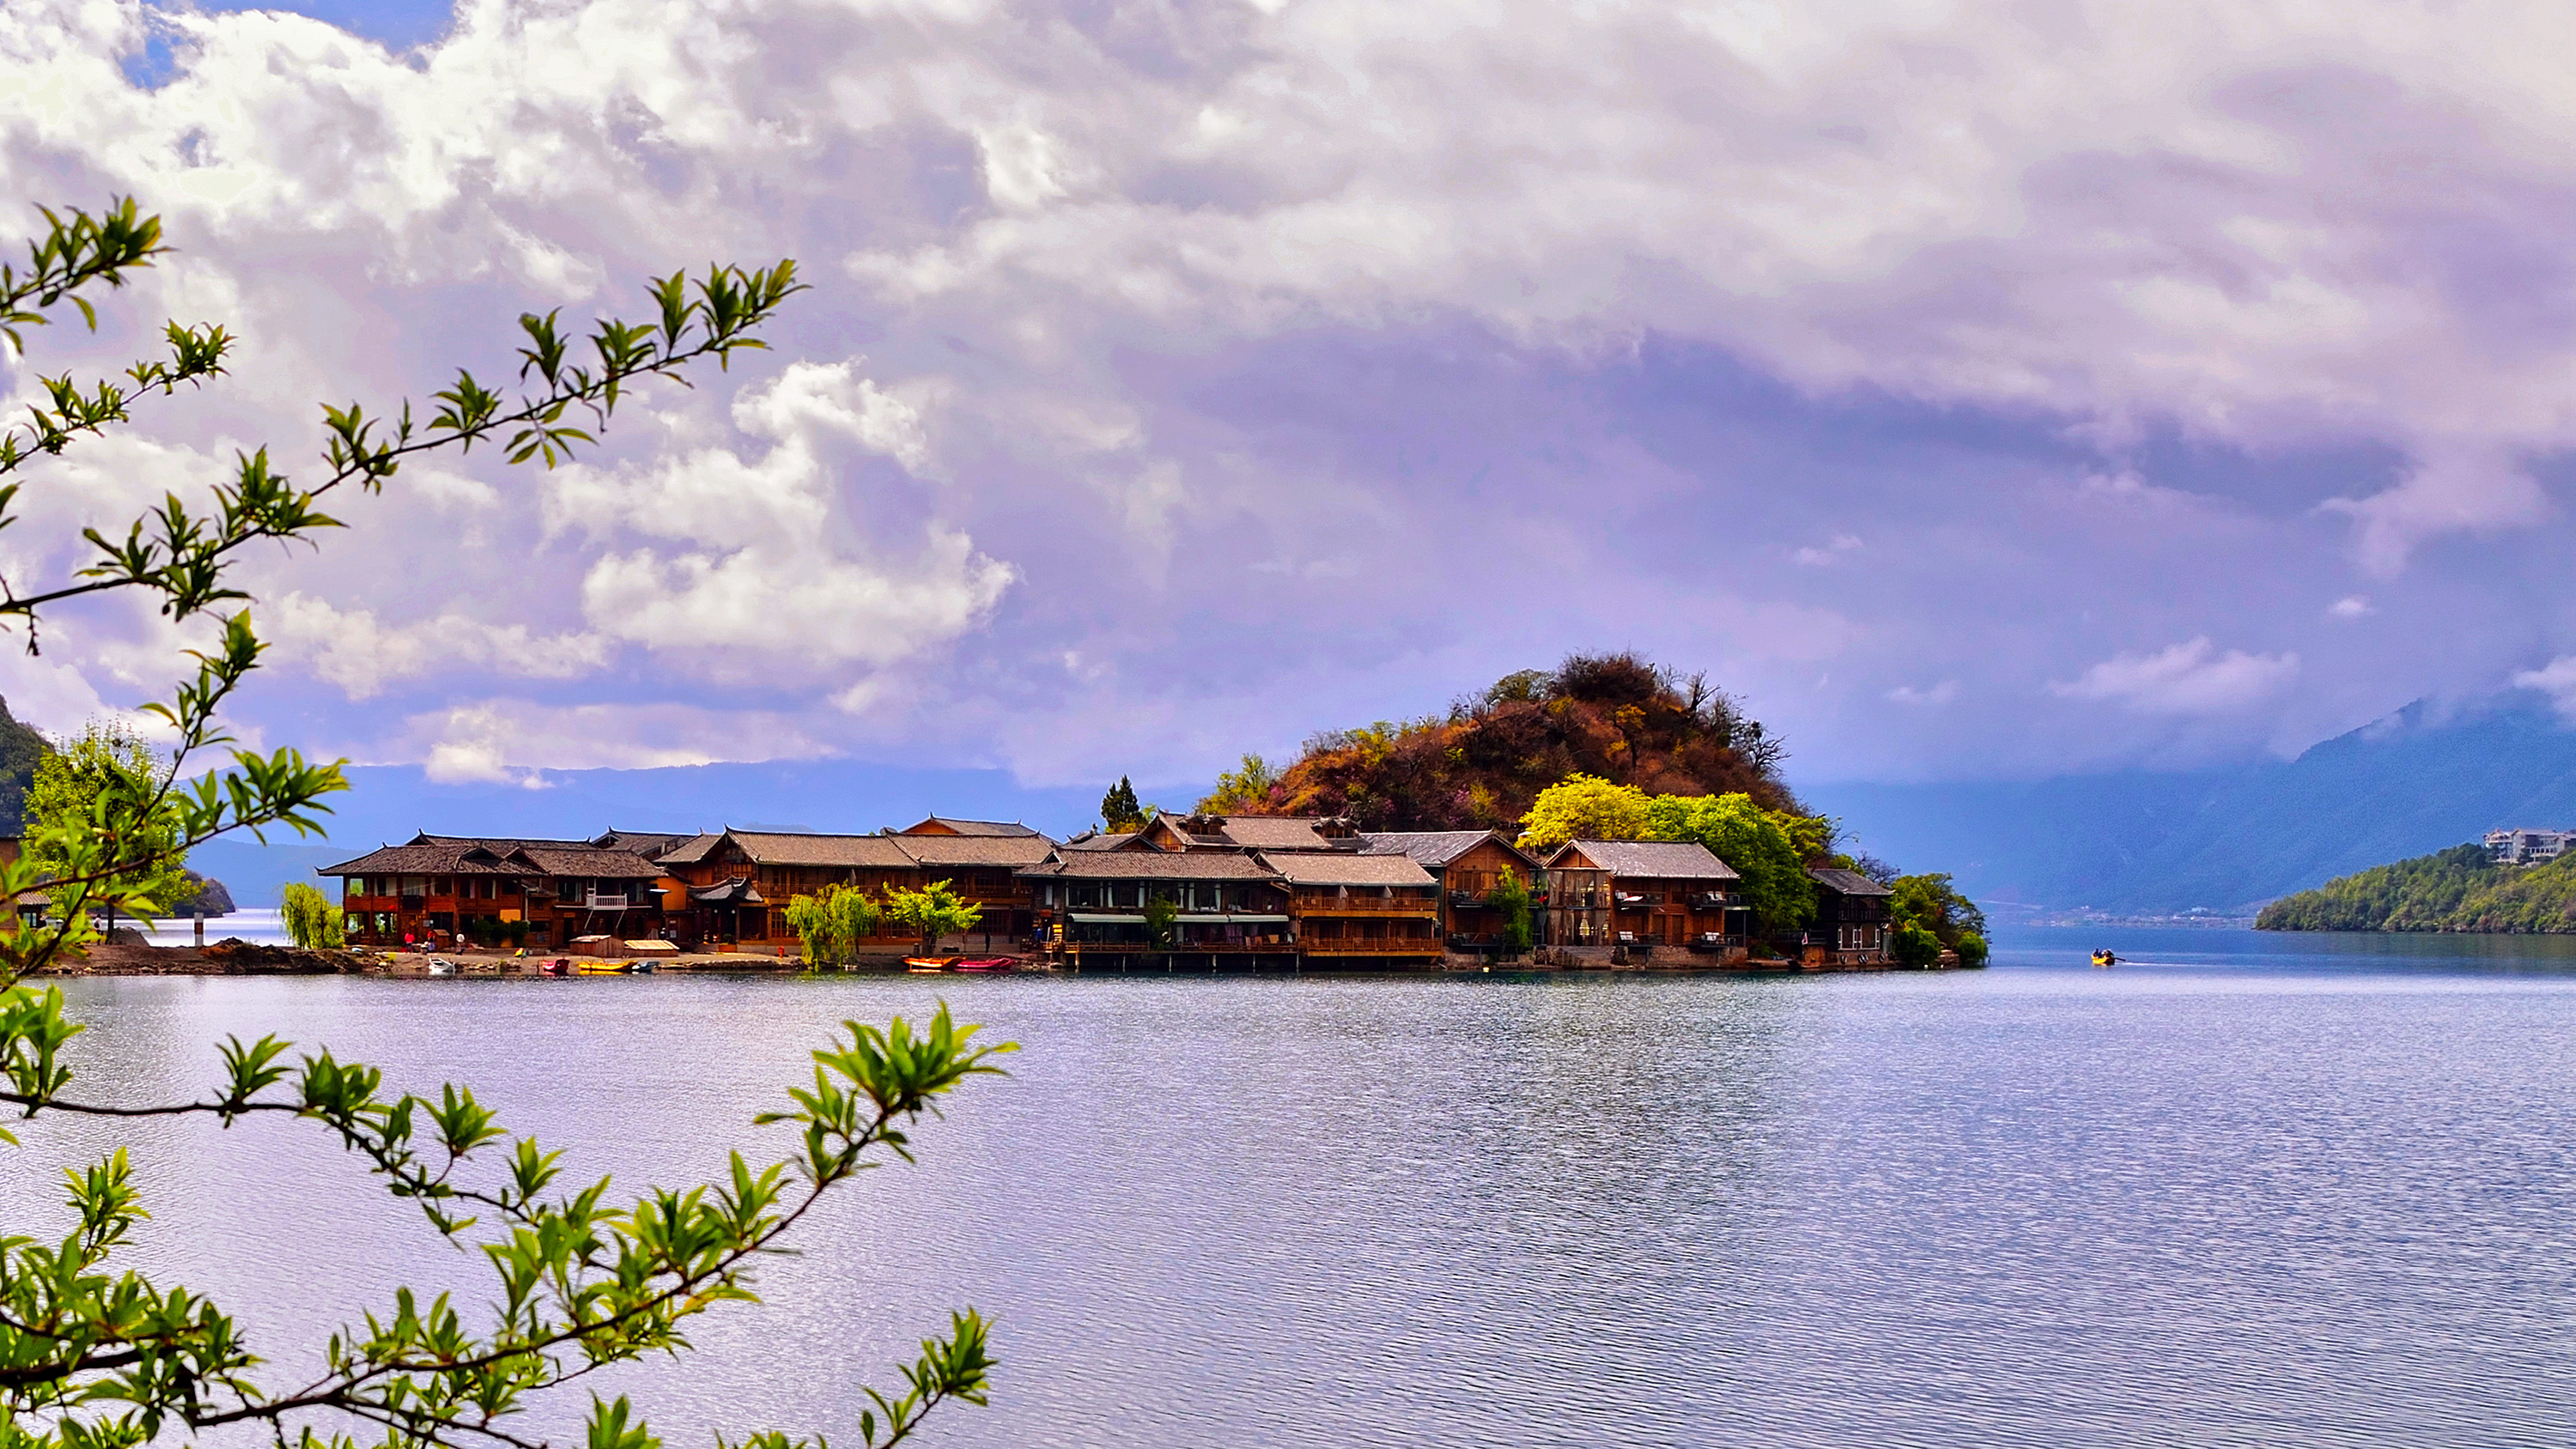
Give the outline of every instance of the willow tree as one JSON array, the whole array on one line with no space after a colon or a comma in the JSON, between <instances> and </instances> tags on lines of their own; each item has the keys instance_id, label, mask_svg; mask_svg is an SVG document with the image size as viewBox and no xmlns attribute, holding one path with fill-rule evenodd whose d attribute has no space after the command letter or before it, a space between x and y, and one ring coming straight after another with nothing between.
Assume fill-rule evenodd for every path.
<instances>
[{"instance_id":1,"label":"willow tree","mask_svg":"<svg viewBox=\"0 0 2576 1449\"><path fill-rule=\"evenodd\" d=\"M828 1195L887 1153L909 1157L912 1124L1007 1046L981 1046L943 1010L923 1026L853 1024L814 1054L815 1077L754 1121L795 1123L798 1151L758 1166L736 1153L722 1181L617 1201L606 1179L573 1183L559 1154L506 1132L466 1087L449 1084L435 1098L387 1093L380 1070L269 1037L220 1044L222 1070L203 1097L165 1104L104 1103L79 1091L63 1049L81 1031L58 990L29 980L92 940L91 909L148 915L161 868L191 848L231 831L317 833L328 796L347 787L340 765L238 747L221 722L263 650L232 567L255 544L312 543L341 522L324 509L381 491L419 454L493 444L512 462L554 465L588 444L632 389L762 345L756 332L800 286L787 261L757 271L721 265L651 283L648 314L567 334L554 314L521 316L517 385L491 386L460 370L419 422L409 404L390 414L327 405L318 482L294 482L263 450L242 455L204 503L173 496L132 520L99 519L80 535L88 555L68 577L0 579L0 625L18 628L32 651L49 611L73 599L129 595L204 638L164 699L147 706L172 739L170 766L148 789L109 791L87 815L32 823L29 850L0 866L0 892L50 888L68 905L56 921L0 924L0 1098L28 1119L63 1114L205 1118L213 1127L264 1114L304 1120L495 1275L485 1295L427 1298L404 1289L313 1354L256 1347L224 1307L187 1288L109 1266L147 1197L123 1149L68 1174L76 1227L61 1238L0 1231L0 1439L13 1449L116 1449L234 1426L301 1449L348 1449L366 1431L392 1449L472 1445L535 1449L512 1415L569 1392L597 1366L685 1350L690 1317L753 1296L746 1273ZM27 419L0 433L0 529L12 524L35 465L131 421L137 408L221 377L234 340L222 327L172 324L161 355L95 382L48 376ZM0 267L0 341L22 350L28 332L74 312L95 328L94 300L163 253L160 223L123 200L97 215L51 212L23 267ZM944 1400L983 1401L988 1371L985 1324L968 1309L904 1368L905 1386L840 1428L845 1442L893 1443ZM645 1449L659 1442L623 1396L592 1405L584 1438L590 1449ZM263 1361L320 1362L318 1376L265 1382ZM807 1443L765 1430L734 1442L776 1449ZM22 529L16 559L48 556Z\"/></svg>"}]
</instances>

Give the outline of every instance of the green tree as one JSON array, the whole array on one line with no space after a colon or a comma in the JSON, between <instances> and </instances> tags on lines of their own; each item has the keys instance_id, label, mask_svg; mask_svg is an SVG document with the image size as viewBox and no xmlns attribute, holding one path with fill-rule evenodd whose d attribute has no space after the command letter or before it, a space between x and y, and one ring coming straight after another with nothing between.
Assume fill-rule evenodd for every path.
<instances>
[{"instance_id":1,"label":"green tree","mask_svg":"<svg viewBox=\"0 0 2576 1449\"><path fill-rule=\"evenodd\" d=\"M1981 940L1987 924L1982 910L1955 889L1952 878L1947 872L1901 876L1890 883L1892 894L1890 908L1892 922L1915 924L1931 932L1945 948L1957 948L1963 936L1974 934Z\"/></svg>"},{"instance_id":2,"label":"green tree","mask_svg":"<svg viewBox=\"0 0 2576 1449\"><path fill-rule=\"evenodd\" d=\"M1985 936L1975 931L1963 931L1952 945L1959 955L1962 965L1970 967L1983 966L1989 958L1990 948Z\"/></svg>"},{"instance_id":3,"label":"green tree","mask_svg":"<svg viewBox=\"0 0 2576 1449\"><path fill-rule=\"evenodd\" d=\"M951 887L951 882L942 879L919 889L889 889L884 913L886 919L910 929L919 941L922 954L931 953L941 936L969 932L981 921L981 907L965 902Z\"/></svg>"},{"instance_id":4,"label":"green tree","mask_svg":"<svg viewBox=\"0 0 2576 1449\"><path fill-rule=\"evenodd\" d=\"M342 949L345 945L345 918L342 908L313 886L302 882L289 882L282 891L281 917L291 939L297 946L309 949Z\"/></svg>"},{"instance_id":5,"label":"green tree","mask_svg":"<svg viewBox=\"0 0 2576 1449\"><path fill-rule=\"evenodd\" d=\"M1515 958L1528 951L1532 942L1531 919L1531 895L1514 870L1507 864L1486 896L1487 904L1496 910L1501 919L1503 943L1507 955Z\"/></svg>"},{"instance_id":6,"label":"green tree","mask_svg":"<svg viewBox=\"0 0 2576 1449\"><path fill-rule=\"evenodd\" d=\"M601 321L586 339L562 333L555 315L522 315L518 390L490 387L461 370L419 422L408 405L390 416L326 406L319 482L295 483L261 451L243 454L206 505L171 496L130 521L100 516L79 533L92 551L67 578L13 577L0 593L0 622L28 632L66 600L127 594L200 641L167 699L148 706L175 742L149 791L130 773L81 817L32 824L22 857L0 863L0 894L45 888L67 903L58 920L0 923L0 1102L20 1115L165 1116L177 1127L269 1115L318 1130L495 1277L486 1292L426 1299L406 1288L317 1351L276 1355L295 1366L292 1383L266 1383L235 1319L204 1295L108 1264L144 1212L143 1192L123 1147L69 1173L73 1231L0 1232L0 1436L11 1449L131 1449L150 1440L226 1431L314 1449L354 1449L353 1428L382 1428L389 1449L521 1445L512 1416L584 1388L591 1369L684 1350L689 1319L722 1303L754 1300L749 1275L825 1197L890 1155L910 1159L918 1119L1008 1047L980 1045L942 1009L925 1027L852 1024L814 1054L815 1077L758 1119L797 1128L790 1158L757 1167L737 1154L720 1181L617 1201L607 1180L568 1181L561 1155L509 1133L459 1084L430 1097L386 1094L380 1070L272 1038L221 1043L222 1068L207 1096L163 1105L81 1095L64 1049L85 1027L68 1016L61 991L27 981L92 936L89 911L150 911L137 885L200 843L234 830L319 833L325 797L347 787L341 766L238 748L219 720L263 651L231 566L254 545L306 542L339 523L322 507L380 491L420 454L488 442L513 462L569 459L640 385L761 345L756 333L799 286L786 262L760 272L720 266L655 282L644 321ZM221 327L169 325L167 351L109 378L39 377L39 399L0 434L0 476L12 475L129 423L135 408L221 376L233 341ZM0 266L0 339L13 348L69 308L95 326L94 297L163 253L160 225L127 200L97 215L55 212L20 266ZM969 1309L903 1370L908 1387L861 1416L856 1442L876 1446L909 1436L939 1403L984 1400L990 1364L985 1324ZM585 1439L596 1449L650 1449L659 1442L623 1396L592 1403ZM21 481L0 481L0 528L16 522ZM808 1442L765 1431L740 1449L802 1449ZM191 770L192 760L229 747L230 766ZM46 540L28 540L13 557L47 559Z\"/></svg>"},{"instance_id":7,"label":"green tree","mask_svg":"<svg viewBox=\"0 0 2576 1449\"><path fill-rule=\"evenodd\" d=\"M1648 803L1647 838L1699 842L1740 875L1746 904L1763 930L1786 931L1799 928L1812 918L1815 908L1814 881L1808 876L1802 839L1814 839L1814 818L1763 810L1745 793L1709 796L1660 796Z\"/></svg>"},{"instance_id":8,"label":"green tree","mask_svg":"<svg viewBox=\"0 0 2576 1449\"><path fill-rule=\"evenodd\" d=\"M39 760L24 799L24 816L32 827L27 852L39 868L67 883L53 892L57 912L84 909L90 894L71 880L75 855L67 841L86 832L111 856L138 862L115 874L102 906L111 934L121 905L129 915L158 917L170 902L191 891L185 866L184 825L170 791L174 765L130 727L116 721L91 721L79 736L60 742Z\"/></svg>"},{"instance_id":9,"label":"green tree","mask_svg":"<svg viewBox=\"0 0 2576 1449\"><path fill-rule=\"evenodd\" d=\"M1523 850L1552 850L1576 839L1620 840L1641 838L1646 832L1649 797L1638 789L1578 772L1541 791L1520 822L1524 828L1518 842Z\"/></svg>"},{"instance_id":10,"label":"green tree","mask_svg":"<svg viewBox=\"0 0 2576 1449\"><path fill-rule=\"evenodd\" d=\"M1142 911L1149 944L1155 949L1165 951L1173 950L1176 940L1176 923L1179 912L1177 904L1169 894L1157 892L1147 900Z\"/></svg>"},{"instance_id":11,"label":"green tree","mask_svg":"<svg viewBox=\"0 0 2576 1449\"><path fill-rule=\"evenodd\" d=\"M1218 814L1240 814L1257 813L1268 807L1271 793L1278 780L1277 774L1260 754L1243 754L1238 770L1221 772L1211 793L1198 801L1195 809L1201 813Z\"/></svg>"},{"instance_id":12,"label":"green tree","mask_svg":"<svg viewBox=\"0 0 2576 1449\"><path fill-rule=\"evenodd\" d=\"M853 888L844 888L828 892L828 908L832 915L836 940L840 943L845 960L855 955L858 944L877 934L884 916L884 907L872 894Z\"/></svg>"},{"instance_id":13,"label":"green tree","mask_svg":"<svg viewBox=\"0 0 2576 1449\"><path fill-rule=\"evenodd\" d=\"M1101 805L1104 830L1111 833L1125 833L1141 829L1147 821L1147 817L1128 778L1123 776L1104 796Z\"/></svg>"}]
</instances>

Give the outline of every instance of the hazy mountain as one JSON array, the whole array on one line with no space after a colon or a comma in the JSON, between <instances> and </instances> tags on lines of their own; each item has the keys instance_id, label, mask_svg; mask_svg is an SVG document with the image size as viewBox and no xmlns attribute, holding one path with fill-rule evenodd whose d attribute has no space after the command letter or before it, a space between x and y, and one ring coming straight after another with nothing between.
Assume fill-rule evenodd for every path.
<instances>
[{"instance_id":1,"label":"hazy mountain","mask_svg":"<svg viewBox=\"0 0 2576 1449\"><path fill-rule=\"evenodd\" d=\"M2441 715L2421 704L2307 750L2297 760L2185 773L2130 772L2019 783L1807 786L1801 792L1815 807L1838 816L1864 847L1908 869L1950 870L1980 900L2119 910L2239 909L2361 869L2424 854L2477 837L2493 827L2576 823L2576 731L2550 709L2513 700Z\"/></svg>"}]
</instances>

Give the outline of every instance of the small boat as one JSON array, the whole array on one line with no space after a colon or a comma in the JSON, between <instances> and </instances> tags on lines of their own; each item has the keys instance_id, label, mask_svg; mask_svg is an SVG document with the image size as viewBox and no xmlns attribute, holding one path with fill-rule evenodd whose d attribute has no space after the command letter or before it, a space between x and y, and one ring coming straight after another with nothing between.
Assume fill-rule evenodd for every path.
<instances>
[{"instance_id":1,"label":"small boat","mask_svg":"<svg viewBox=\"0 0 2576 1449\"><path fill-rule=\"evenodd\" d=\"M438 956L430 956L426 964L428 975L435 977L451 977L459 974L457 964L446 958Z\"/></svg>"},{"instance_id":2,"label":"small boat","mask_svg":"<svg viewBox=\"0 0 2576 1449\"><path fill-rule=\"evenodd\" d=\"M1016 972L1020 967L1016 959L1007 957L960 958L951 964L951 969L961 973L1004 974Z\"/></svg>"},{"instance_id":3,"label":"small boat","mask_svg":"<svg viewBox=\"0 0 2576 1449\"><path fill-rule=\"evenodd\" d=\"M537 968L540 974L550 976L568 976L571 972L571 964L567 958L557 958L552 960L542 962Z\"/></svg>"},{"instance_id":4,"label":"small boat","mask_svg":"<svg viewBox=\"0 0 2576 1449\"><path fill-rule=\"evenodd\" d=\"M2095 950L2091 957L2091 964L2097 968L2107 968L2121 963L2121 959L2109 950Z\"/></svg>"},{"instance_id":5,"label":"small boat","mask_svg":"<svg viewBox=\"0 0 2576 1449\"><path fill-rule=\"evenodd\" d=\"M916 974L941 974L951 969L951 963L947 958L929 957L909 957L904 959L907 971Z\"/></svg>"},{"instance_id":6,"label":"small boat","mask_svg":"<svg viewBox=\"0 0 2576 1449\"><path fill-rule=\"evenodd\" d=\"M635 970L635 964L631 961L616 959L592 958L577 962L573 969L580 974L629 974Z\"/></svg>"}]
</instances>

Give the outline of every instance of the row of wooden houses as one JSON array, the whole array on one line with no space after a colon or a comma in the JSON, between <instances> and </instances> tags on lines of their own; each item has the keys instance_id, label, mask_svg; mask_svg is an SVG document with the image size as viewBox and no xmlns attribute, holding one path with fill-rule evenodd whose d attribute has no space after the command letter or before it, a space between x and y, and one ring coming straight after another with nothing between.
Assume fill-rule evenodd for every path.
<instances>
[{"instance_id":1,"label":"row of wooden houses","mask_svg":"<svg viewBox=\"0 0 2576 1449\"><path fill-rule=\"evenodd\" d=\"M421 835L321 871L339 879L352 940L371 945L511 940L556 950L585 937L668 940L687 950L795 951L788 902L835 886L877 893L944 882L982 913L968 948L1042 951L1068 964L1119 965L1141 957L1257 969L1344 964L1370 967L1455 965L1504 953L1510 933L1494 892L1507 873L1525 889L1532 945L1577 960L1742 961L1755 943L1738 873L1699 843L1577 840L1539 857L1492 831L1362 832L1346 819L1163 814L1132 834L1088 833L1060 842L1019 824L931 817L905 829L864 835L730 830L694 835L610 831L587 841ZM1784 942L1815 966L1884 965L1889 891L1853 871L1815 870L1819 912L1805 932ZM862 952L900 954L918 943L894 936L859 944Z\"/></svg>"}]
</instances>

